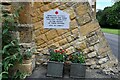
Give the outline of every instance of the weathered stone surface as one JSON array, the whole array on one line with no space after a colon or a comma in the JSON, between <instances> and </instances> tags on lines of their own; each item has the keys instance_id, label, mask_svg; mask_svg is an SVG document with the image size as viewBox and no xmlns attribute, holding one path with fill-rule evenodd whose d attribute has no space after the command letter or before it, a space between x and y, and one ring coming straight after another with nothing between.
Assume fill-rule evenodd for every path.
<instances>
[{"instance_id":1,"label":"weathered stone surface","mask_svg":"<svg viewBox=\"0 0 120 80\"><path fill-rule=\"evenodd\" d=\"M98 64L102 64L107 62L109 60L108 57L107 57L100 59L98 62Z\"/></svg>"},{"instance_id":2,"label":"weathered stone surface","mask_svg":"<svg viewBox=\"0 0 120 80\"><path fill-rule=\"evenodd\" d=\"M78 27L77 21L75 19L71 21L70 24L70 29L74 29Z\"/></svg>"},{"instance_id":3,"label":"weathered stone surface","mask_svg":"<svg viewBox=\"0 0 120 80\"><path fill-rule=\"evenodd\" d=\"M92 52L88 54L88 58L92 58L98 55L97 54L96 52Z\"/></svg>"},{"instance_id":4,"label":"weathered stone surface","mask_svg":"<svg viewBox=\"0 0 120 80\"><path fill-rule=\"evenodd\" d=\"M57 48L60 46L58 42L56 42L51 45L53 45Z\"/></svg>"},{"instance_id":5,"label":"weathered stone surface","mask_svg":"<svg viewBox=\"0 0 120 80\"><path fill-rule=\"evenodd\" d=\"M47 45L47 43L45 43L39 46L42 48L45 48Z\"/></svg>"},{"instance_id":6,"label":"weathered stone surface","mask_svg":"<svg viewBox=\"0 0 120 80\"><path fill-rule=\"evenodd\" d=\"M87 58L86 63L87 66L94 65L96 64L96 60L92 59L90 59L92 60L88 59Z\"/></svg>"},{"instance_id":7,"label":"weathered stone surface","mask_svg":"<svg viewBox=\"0 0 120 80\"><path fill-rule=\"evenodd\" d=\"M49 55L49 52L47 46L45 49L44 47L43 54L45 55Z\"/></svg>"},{"instance_id":8,"label":"weathered stone surface","mask_svg":"<svg viewBox=\"0 0 120 80\"><path fill-rule=\"evenodd\" d=\"M60 46L61 46L67 43L67 39L65 38L59 41Z\"/></svg>"},{"instance_id":9,"label":"weathered stone surface","mask_svg":"<svg viewBox=\"0 0 120 80\"><path fill-rule=\"evenodd\" d=\"M75 18L76 16L76 15L73 8L69 8L64 11L67 12L70 16L70 18L71 20Z\"/></svg>"},{"instance_id":10,"label":"weathered stone surface","mask_svg":"<svg viewBox=\"0 0 120 80\"><path fill-rule=\"evenodd\" d=\"M23 43L27 43L32 42L33 39L31 38L33 37L32 34L32 30L28 29L27 31L21 31L20 34L20 42Z\"/></svg>"},{"instance_id":11,"label":"weathered stone surface","mask_svg":"<svg viewBox=\"0 0 120 80\"><path fill-rule=\"evenodd\" d=\"M77 27L76 29L72 30L72 34L74 35L74 33L77 37L79 35L79 31Z\"/></svg>"},{"instance_id":12,"label":"weathered stone surface","mask_svg":"<svg viewBox=\"0 0 120 80\"><path fill-rule=\"evenodd\" d=\"M98 66L96 65L91 65L90 68L92 69L94 69Z\"/></svg>"},{"instance_id":13,"label":"weathered stone surface","mask_svg":"<svg viewBox=\"0 0 120 80\"><path fill-rule=\"evenodd\" d=\"M60 36L58 37L57 37L53 40L56 42L60 41L61 39L62 41L62 37Z\"/></svg>"},{"instance_id":14,"label":"weathered stone surface","mask_svg":"<svg viewBox=\"0 0 120 80\"><path fill-rule=\"evenodd\" d=\"M86 48L87 47L85 42L79 42L75 43L75 48L79 50L82 50Z\"/></svg>"},{"instance_id":15,"label":"weathered stone surface","mask_svg":"<svg viewBox=\"0 0 120 80\"><path fill-rule=\"evenodd\" d=\"M35 37L38 37L41 33L40 34L40 29L38 29L34 31Z\"/></svg>"},{"instance_id":16,"label":"weathered stone surface","mask_svg":"<svg viewBox=\"0 0 120 80\"><path fill-rule=\"evenodd\" d=\"M89 10L89 9L87 5L85 4L80 3L77 5L75 5L75 9L78 15L80 16L90 11Z\"/></svg>"},{"instance_id":17,"label":"weathered stone surface","mask_svg":"<svg viewBox=\"0 0 120 80\"><path fill-rule=\"evenodd\" d=\"M58 35L61 35L67 32L69 30L58 29L60 30L57 30Z\"/></svg>"},{"instance_id":18,"label":"weathered stone surface","mask_svg":"<svg viewBox=\"0 0 120 80\"><path fill-rule=\"evenodd\" d=\"M83 25L91 21L92 20L89 14L90 13L87 13L85 14L81 17L77 17L77 22L78 20L79 25Z\"/></svg>"},{"instance_id":19,"label":"weathered stone surface","mask_svg":"<svg viewBox=\"0 0 120 80\"><path fill-rule=\"evenodd\" d=\"M49 58L48 56L41 54L38 56L37 55L36 62L38 64L42 64L47 62Z\"/></svg>"},{"instance_id":20,"label":"weathered stone surface","mask_svg":"<svg viewBox=\"0 0 120 80\"><path fill-rule=\"evenodd\" d=\"M62 5L58 7L60 10L63 10L67 8L67 6L66 5Z\"/></svg>"},{"instance_id":21,"label":"weathered stone surface","mask_svg":"<svg viewBox=\"0 0 120 80\"><path fill-rule=\"evenodd\" d=\"M98 36L94 34L94 35L88 38L87 37L87 42L89 46L96 45L94 44L99 43L99 41Z\"/></svg>"},{"instance_id":22,"label":"weathered stone surface","mask_svg":"<svg viewBox=\"0 0 120 80\"><path fill-rule=\"evenodd\" d=\"M49 5L45 5L40 8L42 12L44 11L48 11L49 9Z\"/></svg>"},{"instance_id":23,"label":"weathered stone surface","mask_svg":"<svg viewBox=\"0 0 120 80\"><path fill-rule=\"evenodd\" d=\"M68 44L63 45L62 47L65 49L69 48L70 46L69 42Z\"/></svg>"},{"instance_id":24,"label":"weathered stone surface","mask_svg":"<svg viewBox=\"0 0 120 80\"><path fill-rule=\"evenodd\" d=\"M49 7L53 9L60 5L61 4L55 3L51 3L50 2Z\"/></svg>"},{"instance_id":25,"label":"weathered stone surface","mask_svg":"<svg viewBox=\"0 0 120 80\"><path fill-rule=\"evenodd\" d=\"M107 68L105 69L110 68L111 68L117 65L119 63L117 63L113 61L110 60L108 61L100 66L102 67L100 68Z\"/></svg>"},{"instance_id":26,"label":"weathered stone surface","mask_svg":"<svg viewBox=\"0 0 120 80\"><path fill-rule=\"evenodd\" d=\"M41 20L40 22L35 23L33 26L34 30L35 30L42 27L43 24Z\"/></svg>"},{"instance_id":27,"label":"weathered stone surface","mask_svg":"<svg viewBox=\"0 0 120 80\"><path fill-rule=\"evenodd\" d=\"M100 27L98 27L99 25L100 24L96 23L96 21L91 21L91 22L80 27L80 32L83 36L87 35L91 32L96 30Z\"/></svg>"},{"instance_id":28,"label":"weathered stone surface","mask_svg":"<svg viewBox=\"0 0 120 80\"><path fill-rule=\"evenodd\" d=\"M74 46L73 48L72 46L66 49L67 51L67 53L68 55L73 53L74 52L75 52Z\"/></svg>"},{"instance_id":29,"label":"weathered stone surface","mask_svg":"<svg viewBox=\"0 0 120 80\"><path fill-rule=\"evenodd\" d=\"M31 8L29 3L24 3L21 5L25 7L22 7L25 9L21 9L21 11L19 13L19 23L24 24L31 24L31 17L30 12L31 14ZM13 5L13 7L14 7L14 6ZM19 7L20 7L20 6L19 5ZM13 10L14 10L14 9L13 8Z\"/></svg>"},{"instance_id":30,"label":"weathered stone surface","mask_svg":"<svg viewBox=\"0 0 120 80\"><path fill-rule=\"evenodd\" d=\"M40 29L40 33L43 34L49 31L49 29Z\"/></svg>"},{"instance_id":31,"label":"weathered stone surface","mask_svg":"<svg viewBox=\"0 0 120 80\"><path fill-rule=\"evenodd\" d=\"M40 45L48 40L47 39L45 35L46 34L43 34L38 37L36 37L37 43Z\"/></svg>"},{"instance_id":32,"label":"weathered stone surface","mask_svg":"<svg viewBox=\"0 0 120 80\"><path fill-rule=\"evenodd\" d=\"M32 74L32 69L33 71L32 66L32 62L28 64L17 64L14 68L15 70L19 70L21 72L28 74Z\"/></svg>"},{"instance_id":33,"label":"weathered stone surface","mask_svg":"<svg viewBox=\"0 0 120 80\"><path fill-rule=\"evenodd\" d=\"M74 4L76 3L73 2L69 2L65 4L66 6L70 7Z\"/></svg>"},{"instance_id":34,"label":"weathered stone surface","mask_svg":"<svg viewBox=\"0 0 120 80\"><path fill-rule=\"evenodd\" d=\"M47 37L48 40L50 40L58 36L56 30L50 30L49 32L45 33Z\"/></svg>"},{"instance_id":35,"label":"weathered stone surface","mask_svg":"<svg viewBox=\"0 0 120 80\"><path fill-rule=\"evenodd\" d=\"M65 38L68 40L66 41L71 42L73 40L71 36L69 36Z\"/></svg>"},{"instance_id":36,"label":"weathered stone surface","mask_svg":"<svg viewBox=\"0 0 120 80\"><path fill-rule=\"evenodd\" d=\"M100 48L98 49L99 55L102 55L104 53L108 53L106 52L110 50L110 49L107 45L106 47Z\"/></svg>"},{"instance_id":37,"label":"weathered stone surface","mask_svg":"<svg viewBox=\"0 0 120 80\"><path fill-rule=\"evenodd\" d=\"M35 8L39 8L45 4L42 2L34 2L34 6Z\"/></svg>"},{"instance_id":38,"label":"weathered stone surface","mask_svg":"<svg viewBox=\"0 0 120 80\"><path fill-rule=\"evenodd\" d=\"M53 43L55 42L52 40L51 40L46 43L49 45Z\"/></svg>"}]
</instances>

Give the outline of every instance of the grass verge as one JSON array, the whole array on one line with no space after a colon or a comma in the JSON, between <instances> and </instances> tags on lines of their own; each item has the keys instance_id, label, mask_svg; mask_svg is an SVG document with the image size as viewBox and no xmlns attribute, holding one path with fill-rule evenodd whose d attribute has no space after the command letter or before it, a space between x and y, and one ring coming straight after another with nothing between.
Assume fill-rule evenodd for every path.
<instances>
[{"instance_id":1,"label":"grass verge","mask_svg":"<svg viewBox=\"0 0 120 80\"><path fill-rule=\"evenodd\" d=\"M102 30L103 32L113 34L120 35L120 29L112 29L106 28L102 28Z\"/></svg>"}]
</instances>

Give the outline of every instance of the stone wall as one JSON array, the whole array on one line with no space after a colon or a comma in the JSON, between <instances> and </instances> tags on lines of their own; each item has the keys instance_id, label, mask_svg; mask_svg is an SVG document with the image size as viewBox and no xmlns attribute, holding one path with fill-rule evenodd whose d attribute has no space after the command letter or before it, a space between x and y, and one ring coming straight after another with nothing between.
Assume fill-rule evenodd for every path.
<instances>
[{"instance_id":1,"label":"stone wall","mask_svg":"<svg viewBox=\"0 0 120 80\"><path fill-rule=\"evenodd\" d=\"M112 52L105 38L97 21L93 16L93 13L89 3L86 2L82 3L73 3L69 2L65 3L60 3L40 2L36 2L33 4L31 16L32 16L33 29L35 42L37 46L37 53L36 51L37 55L38 53L37 60L39 63L47 62L47 61L49 54L48 49L52 46L56 46L58 49L61 48L68 50L68 53L66 54L71 54L77 51L78 50L82 50L86 58L86 63L89 67L90 68L94 69L95 68L99 68L99 69L107 67L113 66L116 62L117 61L112 54ZM70 16L71 21L70 24L70 28L68 29L44 29L43 26L43 13L45 12L57 8L66 12L71 15ZM113 64L113 65L109 65L112 64Z\"/></svg>"},{"instance_id":2,"label":"stone wall","mask_svg":"<svg viewBox=\"0 0 120 80\"><path fill-rule=\"evenodd\" d=\"M25 3L25 5L23 9L20 14L20 18L19 19L21 24L33 24L33 26L31 27L27 25L27 26L20 27L19 30L20 41L23 46L32 47L30 46L35 47L34 43L35 41L37 51L35 52L37 61L35 62L38 64L46 63L48 60L49 54L48 49L52 46L56 46L59 50L59 48L63 48L68 50L68 53L66 54L71 54L77 51L78 50L82 50L86 58L86 63L88 67L88 68L95 69L107 69L117 65L117 61L115 57L112 54L112 52L105 38L97 21L95 18L89 3L86 2L82 3L70 3L72 2L64 3L56 3L44 2L46 3L40 2L34 2L34 4L29 3ZM71 20L69 29L44 29L43 26L43 14L44 12L58 8L70 14L70 18ZM19 5L24 4L22 3L18 3ZM5 7L8 9L9 9L9 7Z\"/></svg>"}]
</instances>

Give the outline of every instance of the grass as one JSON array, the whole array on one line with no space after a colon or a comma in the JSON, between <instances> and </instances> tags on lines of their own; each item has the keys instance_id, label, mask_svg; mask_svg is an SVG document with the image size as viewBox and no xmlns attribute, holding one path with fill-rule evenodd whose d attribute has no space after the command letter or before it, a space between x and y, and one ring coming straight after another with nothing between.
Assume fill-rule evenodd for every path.
<instances>
[{"instance_id":1,"label":"grass","mask_svg":"<svg viewBox=\"0 0 120 80\"><path fill-rule=\"evenodd\" d=\"M106 33L117 34L115 35L120 35L120 29L114 29L102 28L102 31Z\"/></svg>"}]
</instances>

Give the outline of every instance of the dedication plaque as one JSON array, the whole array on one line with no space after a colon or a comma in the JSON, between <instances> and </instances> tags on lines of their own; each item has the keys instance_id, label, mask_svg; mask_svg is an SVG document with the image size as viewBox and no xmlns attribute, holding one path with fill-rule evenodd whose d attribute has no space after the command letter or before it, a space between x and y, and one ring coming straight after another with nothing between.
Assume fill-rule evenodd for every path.
<instances>
[{"instance_id":1,"label":"dedication plaque","mask_svg":"<svg viewBox=\"0 0 120 80\"><path fill-rule=\"evenodd\" d=\"M44 12L44 28L48 28L59 29L69 29L70 17L71 16L67 13L58 9L54 9L56 10L47 11L49 12Z\"/></svg>"}]
</instances>

